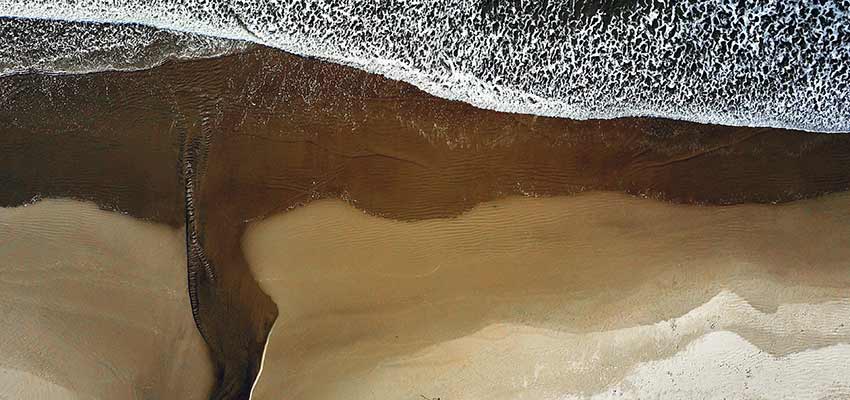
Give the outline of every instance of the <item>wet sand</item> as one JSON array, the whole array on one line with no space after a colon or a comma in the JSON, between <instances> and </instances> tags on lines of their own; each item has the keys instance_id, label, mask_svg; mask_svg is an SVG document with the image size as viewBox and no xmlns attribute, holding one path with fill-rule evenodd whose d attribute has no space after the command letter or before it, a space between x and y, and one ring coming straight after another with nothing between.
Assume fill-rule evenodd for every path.
<instances>
[{"instance_id":1,"label":"wet sand","mask_svg":"<svg viewBox=\"0 0 850 400\"><path fill-rule=\"evenodd\" d=\"M25 207L0 208L0 311L4 321L0 334L0 397L24 399L58 399L81 398L106 399L151 398L166 399L207 399L215 382L209 352L191 317L187 291L184 234L181 230L98 209L94 204L65 200L45 200Z\"/></svg>"},{"instance_id":2,"label":"wet sand","mask_svg":"<svg viewBox=\"0 0 850 400\"><path fill-rule=\"evenodd\" d=\"M188 226L190 287L196 321L210 348L218 379L213 398L246 398L254 380L267 333L277 314L275 303L259 289L240 248L245 228L253 221L321 199L342 199L369 214L410 221L457 216L483 203L515 195L556 196L595 190L613 191L684 204L776 203L848 190L850 180L850 136L814 134L770 129L736 128L652 119L576 121L492 112L430 96L408 85L337 65L300 58L261 47L247 53L218 59L170 63L147 71L66 76L23 75L0 79L0 187L0 206L24 205L34 197L67 197L92 201L102 208L177 227Z\"/></svg>"},{"instance_id":3,"label":"wet sand","mask_svg":"<svg viewBox=\"0 0 850 400\"><path fill-rule=\"evenodd\" d=\"M700 398L725 392L772 398L821 398L826 395L850 396L845 360L850 352L850 195L842 194L781 205L683 206L611 193L594 192L569 197L505 199L483 203L459 217L408 222L370 216L338 200L324 200L253 223L242 244L254 275L279 307L280 314L273 331L254 398L340 399L419 398L556 399L566 395L610 397L620 391L628 398Z\"/></svg>"}]
</instances>

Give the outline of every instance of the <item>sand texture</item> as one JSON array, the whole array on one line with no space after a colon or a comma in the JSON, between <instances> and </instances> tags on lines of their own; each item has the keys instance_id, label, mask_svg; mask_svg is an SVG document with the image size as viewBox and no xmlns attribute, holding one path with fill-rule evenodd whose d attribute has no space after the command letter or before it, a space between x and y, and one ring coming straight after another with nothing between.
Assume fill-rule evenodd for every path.
<instances>
[{"instance_id":1,"label":"sand texture","mask_svg":"<svg viewBox=\"0 0 850 400\"><path fill-rule=\"evenodd\" d=\"M722 398L723 393L754 398L814 398L850 396L846 359L850 354L850 196L844 194L781 205L746 205L727 207L699 207L674 205L612 193L589 193L571 197L511 198L481 204L459 217L408 222L370 216L342 202L325 200L254 223L245 235L243 247L253 273L280 309L254 399L345 399L436 398L447 399L556 399L576 397L623 398Z\"/></svg>"},{"instance_id":2,"label":"sand texture","mask_svg":"<svg viewBox=\"0 0 850 400\"><path fill-rule=\"evenodd\" d=\"M0 209L0 312L4 322L0 331L0 399L206 399L214 383L214 376L208 351L192 320L186 286L184 231L100 210L93 204L64 200L46 200L24 207Z\"/></svg>"}]
</instances>

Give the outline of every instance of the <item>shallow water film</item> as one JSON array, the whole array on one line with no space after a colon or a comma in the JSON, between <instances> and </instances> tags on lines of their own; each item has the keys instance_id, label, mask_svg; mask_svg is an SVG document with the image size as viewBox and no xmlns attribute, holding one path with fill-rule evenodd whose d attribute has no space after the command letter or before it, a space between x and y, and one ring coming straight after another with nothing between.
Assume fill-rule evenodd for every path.
<instances>
[{"instance_id":1,"label":"shallow water film","mask_svg":"<svg viewBox=\"0 0 850 400\"><path fill-rule=\"evenodd\" d=\"M850 5L845 2L623 1L578 2L476 1L130 1L120 5L105 1L0 0L0 317L0 399L291 399L295 400L850 399L850 132Z\"/></svg>"}]
</instances>

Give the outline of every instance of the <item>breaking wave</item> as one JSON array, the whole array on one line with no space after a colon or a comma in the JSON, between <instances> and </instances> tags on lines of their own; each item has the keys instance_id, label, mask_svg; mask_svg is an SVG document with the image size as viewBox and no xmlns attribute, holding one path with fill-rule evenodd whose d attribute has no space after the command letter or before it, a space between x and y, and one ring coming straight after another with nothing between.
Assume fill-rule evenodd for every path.
<instances>
[{"instance_id":1,"label":"breaking wave","mask_svg":"<svg viewBox=\"0 0 850 400\"><path fill-rule=\"evenodd\" d=\"M345 64L413 84L434 95L494 110L581 119L651 116L729 125L774 127L823 132L850 132L850 0L768 0L741 2L736 0L640 1L604 0L591 5L584 1L498 0L471 1L437 0L125 0L0 0L0 15L7 17L100 23L97 32L108 32L105 37L86 28L89 36L35 29L39 41L28 40L26 27L18 27L19 34L0 37L0 74L18 71L71 72L70 61L90 64L80 70L140 64L134 55L118 50L116 63L104 55L96 64L86 60L93 50L118 44L126 48L156 48L144 41L163 33L139 25L188 33L167 32L173 51L148 55L144 65L155 65L152 59L201 57L232 52L244 43L201 37L197 35L255 42L298 54ZM39 56L8 66L21 46L46 46L40 54L56 54L51 48L73 49L58 64Z\"/></svg>"}]
</instances>

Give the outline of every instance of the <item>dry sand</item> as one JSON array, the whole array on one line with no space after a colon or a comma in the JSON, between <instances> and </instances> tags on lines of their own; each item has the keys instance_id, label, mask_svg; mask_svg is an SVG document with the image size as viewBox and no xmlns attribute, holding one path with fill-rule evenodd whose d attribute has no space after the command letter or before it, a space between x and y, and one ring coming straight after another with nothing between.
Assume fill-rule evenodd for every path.
<instances>
[{"instance_id":1,"label":"dry sand","mask_svg":"<svg viewBox=\"0 0 850 400\"><path fill-rule=\"evenodd\" d=\"M846 374L850 335L850 193L779 205L747 205L724 207L682 206L598 191L571 197L505 199L484 203L455 218L405 222L370 216L339 200L323 200L252 224L242 245L254 276L280 309L253 398L258 399L534 399L538 400L582 396L641 398L722 398L723 393L760 398L809 398L850 396L850 374Z\"/></svg>"},{"instance_id":2,"label":"dry sand","mask_svg":"<svg viewBox=\"0 0 850 400\"><path fill-rule=\"evenodd\" d=\"M0 317L0 399L206 399L212 387L214 378L208 351L192 320L186 287L185 233L181 230L98 209L94 204L65 200L46 200L27 206L0 209Z\"/></svg>"}]
</instances>

